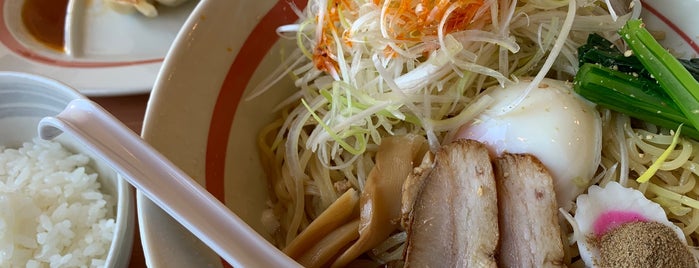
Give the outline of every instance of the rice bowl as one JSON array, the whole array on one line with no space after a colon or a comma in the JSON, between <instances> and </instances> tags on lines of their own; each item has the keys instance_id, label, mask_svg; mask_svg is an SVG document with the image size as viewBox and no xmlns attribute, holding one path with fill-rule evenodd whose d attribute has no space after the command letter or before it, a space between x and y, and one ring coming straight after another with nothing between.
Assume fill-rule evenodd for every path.
<instances>
[{"instance_id":1,"label":"rice bowl","mask_svg":"<svg viewBox=\"0 0 699 268\"><path fill-rule=\"evenodd\" d=\"M0 267L128 267L135 225L132 198L132 190L127 182L120 179L115 171L86 147L68 135L62 135L53 141L45 141L37 138L37 127L39 120L46 116L55 115L62 111L70 100L84 97L72 89L58 82L45 78L28 74L0 72L0 209Z\"/></svg>"}]
</instances>

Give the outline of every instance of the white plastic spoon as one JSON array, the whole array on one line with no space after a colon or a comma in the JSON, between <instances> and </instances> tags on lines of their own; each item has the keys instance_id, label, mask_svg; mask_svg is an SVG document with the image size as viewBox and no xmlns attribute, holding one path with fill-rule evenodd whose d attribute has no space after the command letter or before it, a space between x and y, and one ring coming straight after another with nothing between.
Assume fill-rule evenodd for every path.
<instances>
[{"instance_id":1,"label":"white plastic spoon","mask_svg":"<svg viewBox=\"0 0 699 268\"><path fill-rule=\"evenodd\" d=\"M290 267L299 265L268 242L200 185L101 107L88 99L77 99L70 102L66 108L57 116L43 118L38 125L39 136L43 139L52 139L64 132L73 136L106 161L126 180L190 231L234 267Z\"/></svg>"}]
</instances>

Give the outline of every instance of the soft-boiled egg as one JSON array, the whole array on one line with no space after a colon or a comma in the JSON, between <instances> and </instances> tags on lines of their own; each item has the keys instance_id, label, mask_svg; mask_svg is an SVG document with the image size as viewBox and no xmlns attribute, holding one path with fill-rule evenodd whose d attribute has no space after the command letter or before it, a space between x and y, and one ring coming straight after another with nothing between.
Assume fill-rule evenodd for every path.
<instances>
[{"instance_id":1,"label":"soft-boiled egg","mask_svg":"<svg viewBox=\"0 0 699 268\"><path fill-rule=\"evenodd\" d=\"M518 153L528 153L534 155L546 166L553 176L556 195L559 207L570 209L575 198L589 186L600 161L601 155L601 121L600 116L594 105L576 94L568 82L550 79L544 79L522 99L528 87L532 82L523 80L506 87L493 87L484 92L495 99L488 109L471 122L466 124L459 129L454 138L464 138L477 140L487 144L494 155L499 155L503 152ZM521 99L512 109L510 106Z\"/></svg>"}]
</instances>

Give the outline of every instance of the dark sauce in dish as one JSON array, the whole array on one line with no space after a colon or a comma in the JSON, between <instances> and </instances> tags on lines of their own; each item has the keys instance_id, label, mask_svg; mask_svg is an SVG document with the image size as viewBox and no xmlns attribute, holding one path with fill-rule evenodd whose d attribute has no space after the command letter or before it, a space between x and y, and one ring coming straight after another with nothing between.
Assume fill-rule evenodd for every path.
<instances>
[{"instance_id":1,"label":"dark sauce in dish","mask_svg":"<svg viewBox=\"0 0 699 268\"><path fill-rule=\"evenodd\" d=\"M65 22L68 3L69 0L25 0L22 10L22 21L30 34L39 42L53 49L60 51L65 51L64 44Z\"/></svg>"}]
</instances>

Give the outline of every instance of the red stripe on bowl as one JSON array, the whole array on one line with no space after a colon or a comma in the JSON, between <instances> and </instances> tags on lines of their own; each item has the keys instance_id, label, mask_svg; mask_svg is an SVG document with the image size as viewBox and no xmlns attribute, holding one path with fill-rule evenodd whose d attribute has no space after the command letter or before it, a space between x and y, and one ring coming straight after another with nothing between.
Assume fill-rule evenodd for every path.
<instances>
[{"instance_id":1,"label":"red stripe on bowl","mask_svg":"<svg viewBox=\"0 0 699 268\"><path fill-rule=\"evenodd\" d=\"M206 155L206 188L221 201L225 201L224 179L225 161L229 135L236 110L246 87L253 74L271 47L275 44L279 37L276 33L277 27L297 21L298 17L288 5L294 4L303 9L306 4L303 0L280 0L275 5L259 22L245 41L233 62L226 76L218 95L210 124Z\"/></svg>"},{"instance_id":2,"label":"red stripe on bowl","mask_svg":"<svg viewBox=\"0 0 699 268\"><path fill-rule=\"evenodd\" d=\"M229 69L219 92L214 108L210 125L206 151L205 186L210 193L225 204L225 174L226 154L229 135L236 111L245 89L258 66L272 46L276 43L279 38L276 32L277 27L297 21L298 17L289 6L293 4L303 9L307 3L303 0L279 0L259 22L245 41ZM222 261L225 267L231 267L226 262Z\"/></svg>"},{"instance_id":3,"label":"red stripe on bowl","mask_svg":"<svg viewBox=\"0 0 699 268\"><path fill-rule=\"evenodd\" d=\"M643 8L658 18L676 33L694 50L694 52L699 54L699 45L697 42L681 29L673 22L660 12L652 6L646 2L642 2Z\"/></svg>"}]
</instances>

